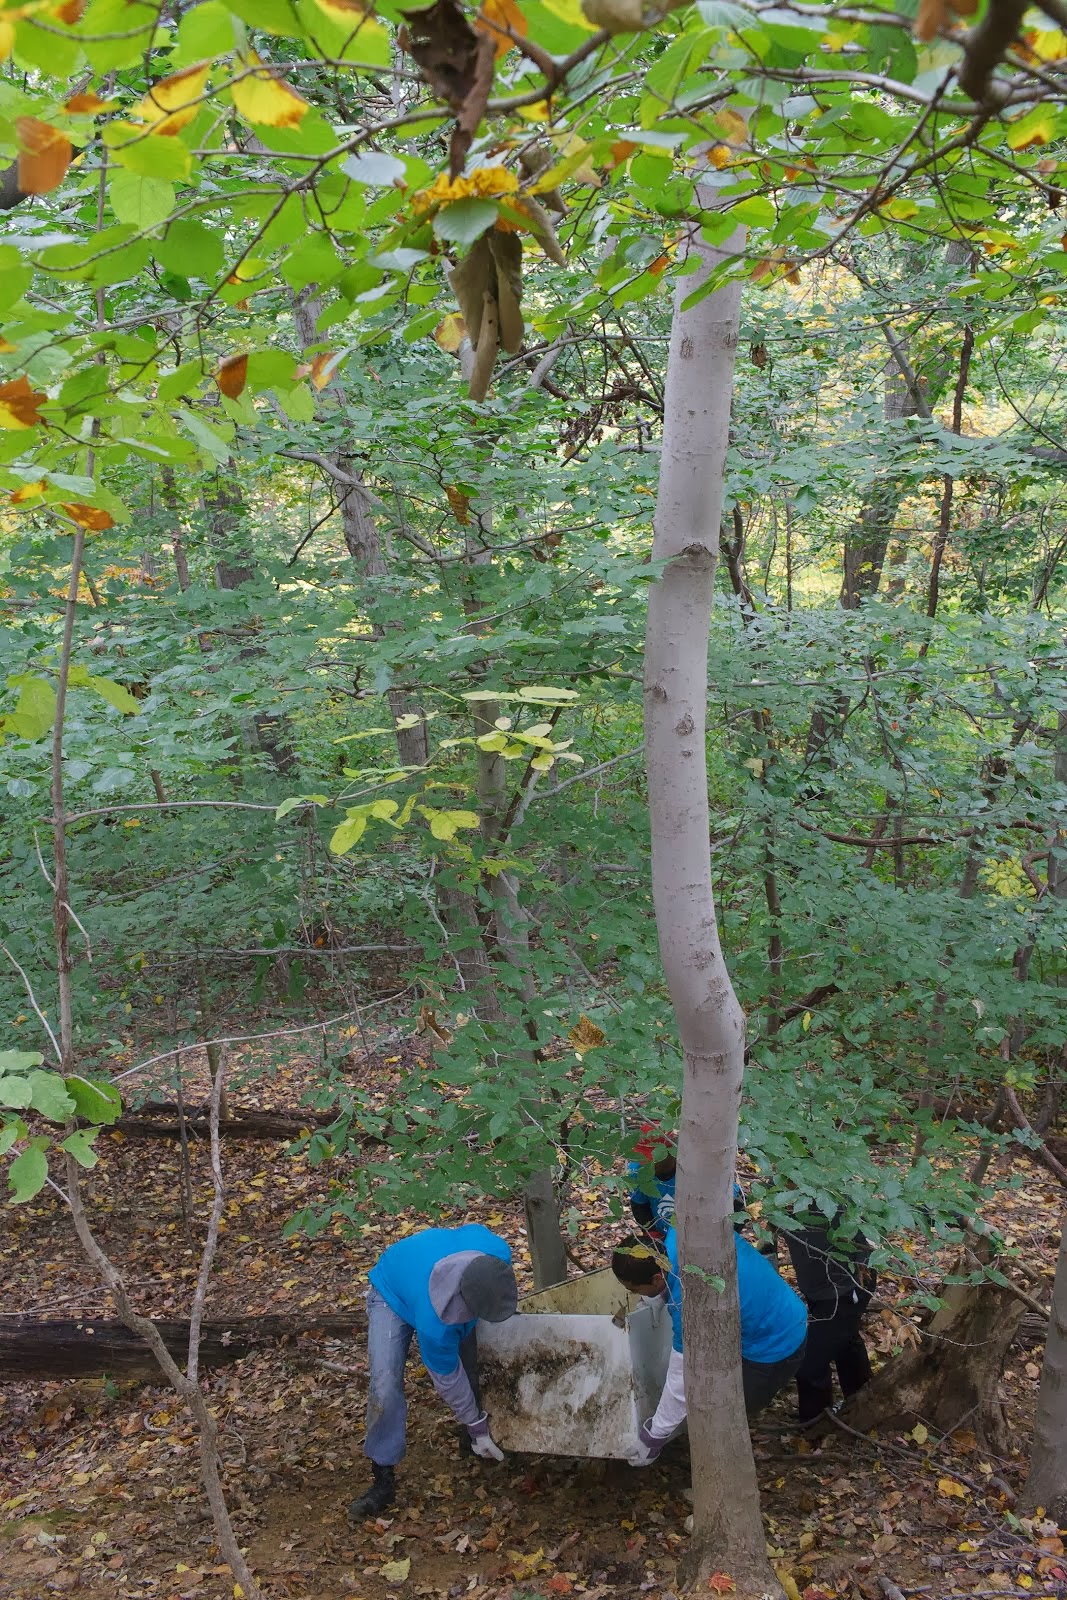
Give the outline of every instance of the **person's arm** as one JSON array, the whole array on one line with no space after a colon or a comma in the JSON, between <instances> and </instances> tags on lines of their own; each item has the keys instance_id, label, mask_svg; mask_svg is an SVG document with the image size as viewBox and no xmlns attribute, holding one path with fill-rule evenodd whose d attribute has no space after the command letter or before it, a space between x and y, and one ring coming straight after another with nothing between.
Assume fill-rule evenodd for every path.
<instances>
[{"instance_id":1,"label":"person's arm","mask_svg":"<svg viewBox=\"0 0 1067 1600\"><path fill-rule=\"evenodd\" d=\"M643 1466L657 1459L666 1442L685 1419L687 1414L684 1383L683 1352L672 1349L667 1375L656 1412L639 1430L639 1442L629 1458L632 1465Z\"/></svg>"},{"instance_id":2,"label":"person's arm","mask_svg":"<svg viewBox=\"0 0 1067 1600\"><path fill-rule=\"evenodd\" d=\"M480 1409L476 1401L467 1375L461 1362L457 1362L455 1369L450 1373L441 1374L429 1369L432 1382L437 1393L450 1409L458 1422L469 1427L476 1422L480 1414Z\"/></svg>"}]
</instances>

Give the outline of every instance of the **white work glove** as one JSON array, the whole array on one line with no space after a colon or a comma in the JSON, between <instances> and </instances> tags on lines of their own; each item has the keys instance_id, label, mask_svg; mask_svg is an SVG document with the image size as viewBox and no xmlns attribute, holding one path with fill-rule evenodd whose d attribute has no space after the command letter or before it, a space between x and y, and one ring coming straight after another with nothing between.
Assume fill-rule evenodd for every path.
<instances>
[{"instance_id":1,"label":"white work glove","mask_svg":"<svg viewBox=\"0 0 1067 1600\"><path fill-rule=\"evenodd\" d=\"M485 1460L504 1461L504 1453L492 1438L488 1423L487 1414L483 1413L472 1423L467 1425L474 1454Z\"/></svg>"},{"instance_id":2,"label":"white work glove","mask_svg":"<svg viewBox=\"0 0 1067 1600\"><path fill-rule=\"evenodd\" d=\"M626 1458L631 1466L642 1467L651 1463L659 1457L666 1440L652 1435L647 1422L639 1430L638 1441L628 1454Z\"/></svg>"}]
</instances>

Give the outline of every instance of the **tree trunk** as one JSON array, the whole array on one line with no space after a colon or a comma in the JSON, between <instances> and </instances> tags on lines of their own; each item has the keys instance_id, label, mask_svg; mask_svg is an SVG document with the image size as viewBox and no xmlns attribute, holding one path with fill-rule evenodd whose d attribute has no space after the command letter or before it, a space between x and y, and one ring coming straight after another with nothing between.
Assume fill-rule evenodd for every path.
<instances>
[{"instance_id":1,"label":"tree trunk","mask_svg":"<svg viewBox=\"0 0 1067 1600\"><path fill-rule=\"evenodd\" d=\"M1030 1472L1021 1494L1019 1504L1021 1511L1032 1511L1040 1506L1057 1522L1067 1520L1067 1219L1066 1215L1061 1225L1061 1235L1033 1437Z\"/></svg>"},{"instance_id":2,"label":"tree trunk","mask_svg":"<svg viewBox=\"0 0 1067 1600\"><path fill-rule=\"evenodd\" d=\"M1061 1226L1061 1239L1053 1290L1052 1305L1041 1379L1032 1448L1031 1470L1021 1497L1024 1509L1042 1505L1054 1519L1067 1518L1067 1215ZM1049 892L1059 901L1067 899L1067 829L1057 829L1053 836L1048 865ZM1058 784L1067 790L1067 710L1058 714L1054 773Z\"/></svg>"},{"instance_id":3,"label":"tree trunk","mask_svg":"<svg viewBox=\"0 0 1067 1600\"><path fill-rule=\"evenodd\" d=\"M968 1420L983 1446L999 1456L1009 1454L1010 1441L1007 1419L997 1390L1005 1360L1026 1307L1010 1290L991 1282L951 1286L919 1346L910 1348L885 1365L845 1409L843 1416L849 1425L863 1431L877 1427L909 1427L920 1421L946 1432Z\"/></svg>"},{"instance_id":4,"label":"tree trunk","mask_svg":"<svg viewBox=\"0 0 1067 1600\"><path fill-rule=\"evenodd\" d=\"M863 599L875 595L879 588L887 551L904 491L896 476L877 479L868 491L856 521L847 532L844 551L844 568L840 604L845 609L858 609ZM896 369L890 369L885 376L884 417L889 426L917 414L918 407L905 382Z\"/></svg>"},{"instance_id":5,"label":"tree trunk","mask_svg":"<svg viewBox=\"0 0 1067 1600\"><path fill-rule=\"evenodd\" d=\"M686 1390L694 1493L694 1533L684 1572L688 1584L704 1583L715 1570L730 1575L740 1596L782 1593L767 1559L755 1470L743 1399L732 1197L744 1048L744 1019L729 978L719 939L711 880L705 739L708 643L740 303L740 285L731 283L684 311L682 305L727 254L708 246L694 227L685 250L700 257L700 269L677 280L667 373L662 454L652 559L669 563L650 591L646 634L645 731L652 843L653 896L660 947L684 1054L684 1084L679 1142L678 1225L682 1276Z\"/></svg>"}]
</instances>

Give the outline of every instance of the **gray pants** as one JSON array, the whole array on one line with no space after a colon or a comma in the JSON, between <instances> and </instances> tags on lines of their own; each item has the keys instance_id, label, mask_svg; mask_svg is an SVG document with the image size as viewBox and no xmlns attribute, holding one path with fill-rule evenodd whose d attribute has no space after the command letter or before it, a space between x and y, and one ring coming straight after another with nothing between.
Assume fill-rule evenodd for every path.
<instances>
[{"instance_id":1,"label":"gray pants","mask_svg":"<svg viewBox=\"0 0 1067 1600\"><path fill-rule=\"evenodd\" d=\"M367 1294L369 1383L367 1410L367 1428L363 1454L379 1465L395 1466L405 1455L407 1406L404 1388L404 1373L414 1328L397 1315L372 1285ZM460 1359L478 1399L476 1334L472 1334L460 1347Z\"/></svg>"}]
</instances>

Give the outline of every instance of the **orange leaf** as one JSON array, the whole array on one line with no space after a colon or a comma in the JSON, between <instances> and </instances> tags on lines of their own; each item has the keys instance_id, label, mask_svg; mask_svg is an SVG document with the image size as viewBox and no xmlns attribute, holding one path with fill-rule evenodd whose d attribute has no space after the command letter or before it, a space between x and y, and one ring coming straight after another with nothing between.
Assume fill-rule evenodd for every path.
<instances>
[{"instance_id":1,"label":"orange leaf","mask_svg":"<svg viewBox=\"0 0 1067 1600\"><path fill-rule=\"evenodd\" d=\"M316 355L311 362L309 371L313 387L320 392L327 387L334 377L340 357L337 353L326 351Z\"/></svg>"},{"instance_id":2,"label":"orange leaf","mask_svg":"<svg viewBox=\"0 0 1067 1600\"><path fill-rule=\"evenodd\" d=\"M573 1589L573 1583L563 1574L557 1574L548 1580L545 1587L553 1594L564 1595L570 1594Z\"/></svg>"},{"instance_id":3,"label":"orange leaf","mask_svg":"<svg viewBox=\"0 0 1067 1600\"><path fill-rule=\"evenodd\" d=\"M32 389L25 374L0 385L0 429L15 430L32 428L40 422L39 409L47 398L46 394Z\"/></svg>"},{"instance_id":4,"label":"orange leaf","mask_svg":"<svg viewBox=\"0 0 1067 1600\"><path fill-rule=\"evenodd\" d=\"M221 393L228 398L236 400L245 388L247 378L248 354L243 354L223 359L215 375L216 381Z\"/></svg>"},{"instance_id":5,"label":"orange leaf","mask_svg":"<svg viewBox=\"0 0 1067 1600\"><path fill-rule=\"evenodd\" d=\"M232 96L236 109L249 123L275 127L297 127L308 110L308 102L272 70L263 66L259 57L253 50L241 61L246 74L232 85Z\"/></svg>"},{"instance_id":6,"label":"orange leaf","mask_svg":"<svg viewBox=\"0 0 1067 1600\"><path fill-rule=\"evenodd\" d=\"M64 0L53 8L51 14L57 20L71 26L79 21L85 9L86 0Z\"/></svg>"},{"instance_id":7,"label":"orange leaf","mask_svg":"<svg viewBox=\"0 0 1067 1600\"><path fill-rule=\"evenodd\" d=\"M482 0L481 10L474 21L474 27L479 31L487 34L494 40L496 56L498 61L516 46L511 34L526 38L528 31L527 21L514 0Z\"/></svg>"},{"instance_id":8,"label":"orange leaf","mask_svg":"<svg viewBox=\"0 0 1067 1600\"><path fill-rule=\"evenodd\" d=\"M647 269L651 276L660 276L669 264L669 256L666 254L659 254L649 265Z\"/></svg>"},{"instance_id":9,"label":"orange leaf","mask_svg":"<svg viewBox=\"0 0 1067 1600\"><path fill-rule=\"evenodd\" d=\"M715 1572L708 1578L708 1588L720 1595L736 1592L736 1584L730 1575L720 1572Z\"/></svg>"},{"instance_id":10,"label":"orange leaf","mask_svg":"<svg viewBox=\"0 0 1067 1600\"><path fill-rule=\"evenodd\" d=\"M620 165L639 149L639 145L627 140L621 140L613 143L610 148L611 164L615 166Z\"/></svg>"},{"instance_id":11,"label":"orange leaf","mask_svg":"<svg viewBox=\"0 0 1067 1600\"><path fill-rule=\"evenodd\" d=\"M166 78L155 84L137 107L136 115L142 120L152 125L155 133L166 135L175 135L195 117L210 72L211 62L204 61Z\"/></svg>"},{"instance_id":12,"label":"orange leaf","mask_svg":"<svg viewBox=\"0 0 1067 1600\"><path fill-rule=\"evenodd\" d=\"M18 188L24 194L44 194L52 191L60 184L70 164L73 154L72 146L66 135L52 125L32 117L19 117L16 122L18 149Z\"/></svg>"},{"instance_id":13,"label":"orange leaf","mask_svg":"<svg viewBox=\"0 0 1067 1600\"><path fill-rule=\"evenodd\" d=\"M21 504L32 500L41 498L49 486L47 478L42 478L34 482L25 484L10 494L10 503L14 505Z\"/></svg>"},{"instance_id":14,"label":"orange leaf","mask_svg":"<svg viewBox=\"0 0 1067 1600\"><path fill-rule=\"evenodd\" d=\"M920 0L914 28L915 35L922 41L928 42L935 38L945 21L945 0Z\"/></svg>"},{"instance_id":15,"label":"orange leaf","mask_svg":"<svg viewBox=\"0 0 1067 1600\"><path fill-rule=\"evenodd\" d=\"M80 526L90 531L105 531L114 526L114 519L107 510L78 503L65 503L62 509Z\"/></svg>"},{"instance_id":16,"label":"orange leaf","mask_svg":"<svg viewBox=\"0 0 1067 1600\"><path fill-rule=\"evenodd\" d=\"M469 522L469 497L454 486L450 485L446 487L446 496L459 526L467 526Z\"/></svg>"},{"instance_id":17,"label":"orange leaf","mask_svg":"<svg viewBox=\"0 0 1067 1600\"><path fill-rule=\"evenodd\" d=\"M706 158L712 166L719 170L725 168L733 158L733 152L728 145L717 143L707 151Z\"/></svg>"},{"instance_id":18,"label":"orange leaf","mask_svg":"<svg viewBox=\"0 0 1067 1600\"><path fill-rule=\"evenodd\" d=\"M93 91L72 95L64 104L64 110L72 114L93 114L109 109L116 101L102 99Z\"/></svg>"}]
</instances>

